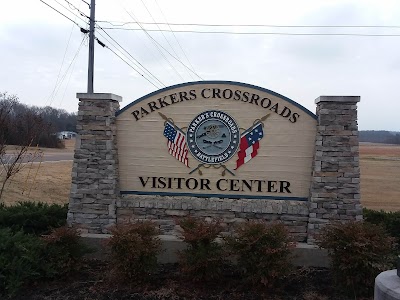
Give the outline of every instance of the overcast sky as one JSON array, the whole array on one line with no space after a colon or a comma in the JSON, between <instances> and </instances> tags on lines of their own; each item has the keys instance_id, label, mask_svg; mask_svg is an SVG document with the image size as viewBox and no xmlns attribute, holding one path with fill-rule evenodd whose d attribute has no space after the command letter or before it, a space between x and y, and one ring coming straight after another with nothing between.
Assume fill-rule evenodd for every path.
<instances>
[{"instance_id":1,"label":"overcast sky","mask_svg":"<svg viewBox=\"0 0 400 300\"><path fill-rule=\"evenodd\" d=\"M322 95L359 95L359 129L364 130L391 130L400 131L400 99L399 95L400 79L400 28L370 28L216 27L172 26L174 30L301 33L346 33L399 35L390 37L376 36L349 36L275 35L270 34L242 35L194 33L148 32L161 46L157 46L143 31L120 30L116 28L137 28L133 23L120 26L122 22L153 22L217 24L306 25L335 25L400 26L400 1L394 0L320 1L284 1L182 0L96 0L96 19L113 23L99 23L105 30L110 35L165 86L191 81L206 80L226 80L243 82L263 87L289 97L315 113L314 99ZM16 1L5 1L1 4L0 33L0 91L17 95L22 103L40 106L49 105L72 112L78 109L77 92L87 92L87 78L88 41L77 26L38 0L20 0ZM95 68L94 91L113 93L123 97L122 107L139 98L158 89L151 84L109 50L95 44ZM78 14L77 8L89 16L89 6L80 0L47 0L43 0L76 21L82 28L89 28L84 22L70 13L68 9ZM97 30L97 37L112 49L115 44L103 31ZM165 51L162 47L180 60L185 67ZM142 25L147 29L159 29L153 25ZM199 77L186 69L192 67ZM155 85L162 86L155 79L151 79ZM129 62L130 56L126 55L125 60ZM165 25L161 29L170 30ZM141 74L147 75L142 69Z\"/></svg>"}]
</instances>

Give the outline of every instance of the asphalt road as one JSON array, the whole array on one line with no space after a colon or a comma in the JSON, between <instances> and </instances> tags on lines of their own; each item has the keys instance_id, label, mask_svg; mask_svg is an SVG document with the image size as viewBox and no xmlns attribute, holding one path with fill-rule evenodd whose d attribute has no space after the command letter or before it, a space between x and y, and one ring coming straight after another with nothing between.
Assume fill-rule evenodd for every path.
<instances>
[{"instance_id":1,"label":"asphalt road","mask_svg":"<svg viewBox=\"0 0 400 300\"><path fill-rule=\"evenodd\" d=\"M73 152L69 152L67 153L44 153L42 161L69 161L73 160L74 153Z\"/></svg>"},{"instance_id":2,"label":"asphalt road","mask_svg":"<svg viewBox=\"0 0 400 300\"><path fill-rule=\"evenodd\" d=\"M41 161L44 162L48 162L67 161L72 161L74 153L72 152L49 153L48 153L45 152ZM10 153L5 155L3 159L4 162L12 161L14 154ZM27 156L23 161L24 163L29 162L31 161L31 157ZM37 157L34 161L35 162L39 162L41 158Z\"/></svg>"}]
</instances>

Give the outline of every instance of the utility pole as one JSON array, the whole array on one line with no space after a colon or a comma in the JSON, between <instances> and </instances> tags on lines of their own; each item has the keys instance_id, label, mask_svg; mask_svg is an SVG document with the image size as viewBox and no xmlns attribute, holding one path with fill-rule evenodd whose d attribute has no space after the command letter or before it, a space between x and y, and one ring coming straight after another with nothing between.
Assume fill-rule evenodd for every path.
<instances>
[{"instance_id":1,"label":"utility pole","mask_svg":"<svg viewBox=\"0 0 400 300\"><path fill-rule=\"evenodd\" d=\"M95 0L91 0L90 9L90 21L89 42L89 50L88 71L88 80L87 93L93 93L94 68L94 41L95 21Z\"/></svg>"}]
</instances>

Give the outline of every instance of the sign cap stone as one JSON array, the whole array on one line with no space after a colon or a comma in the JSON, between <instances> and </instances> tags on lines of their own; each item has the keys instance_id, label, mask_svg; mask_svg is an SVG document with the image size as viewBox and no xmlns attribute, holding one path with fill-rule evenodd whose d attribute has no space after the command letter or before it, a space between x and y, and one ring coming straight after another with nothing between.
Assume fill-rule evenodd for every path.
<instances>
[{"instance_id":1,"label":"sign cap stone","mask_svg":"<svg viewBox=\"0 0 400 300\"><path fill-rule=\"evenodd\" d=\"M122 97L121 96L110 93L77 93L76 96L78 99L97 100L112 100L120 102L122 101Z\"/></svg>"},{"instance_id":2,"label":"sign cap stone","mask_svg":"<svg viewBox=\"0 0 400 300\"><path fill-rule=\"evenodd\" d=\"M315 101L316 105L317 104L320 102L338 102L342 103L345 102L356 103L360 101L360 96L319 96Z\"/></svg>"}]
</instances>

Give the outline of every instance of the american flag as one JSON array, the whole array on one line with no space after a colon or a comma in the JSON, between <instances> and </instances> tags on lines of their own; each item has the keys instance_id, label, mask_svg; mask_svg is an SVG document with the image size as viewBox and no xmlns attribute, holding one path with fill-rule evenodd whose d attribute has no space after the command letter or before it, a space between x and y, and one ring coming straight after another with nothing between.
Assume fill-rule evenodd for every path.
<instances>
[{"instance_id":1,"label":"american flag","mask_svg":"<svg viewBox=\"0 0 400 300\"><path fill-rule=\"evenodd\" d=\"M168 140L167 144L168 146L169 153L188 167L189 167L188 162L188 150L186 145L186 141L185 134L175 128L171 123L167 121L165 125L164 131L164 135Z\"/></svg>"},{"instance_id":2,"label":"american flag","mask_svg":"<svg viewBox=\"0 0 400 300\"><path fill-rule=\"evenodd\" d=\"M242 165L246 163L256 156L258 152L257 151L259 148L259 142L263 137L263 127L262 123L258 123L243 133L241 136L240 144L238 154L239 157L237 161L237 165L235 169L236 170Z\"/></svg>"}]
</instances>

